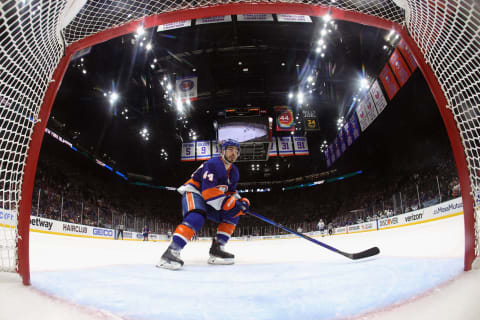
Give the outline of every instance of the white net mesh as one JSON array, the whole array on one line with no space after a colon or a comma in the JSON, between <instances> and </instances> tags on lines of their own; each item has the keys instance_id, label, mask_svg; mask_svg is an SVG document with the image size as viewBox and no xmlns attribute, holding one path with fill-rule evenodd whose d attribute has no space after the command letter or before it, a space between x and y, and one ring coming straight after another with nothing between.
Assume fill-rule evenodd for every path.
<instances>
[{"instance_id":1,"label":"white net mesh","mask_svg":"<svg viewBox=\"0 0 480 320\"><path fill-rule=\"evenodd\" d=\"M467 160L473 198L475 202L475 256L479 257L480 190L480 90L480 3L476 0L448 1L449 0L435 1L409 1L409 12L407 16L407 27L418 46L442 87L448 101L448 108L452 111L460 133Z\"/></svg>"},{"instance_id":2,"label":"white net mesh","mask_svg":"<svg viewBox=\"0 0 480 320\"><path fill-rule=\"evenodd\" d=\"M63 40L68 45L96 33L145 17L162 13L235 3L251 4L252 14L257 3L271 4L271 13L276 12L274 3L293 3L335 7L343 10L363 13L406 25L433 70L443 89L458 126L467 157L469 174L476 208L480 207L479 102L480 89L479 32L480 24L478 0L390 0L289 0L281 1L191 0L127 0L119 1L89 0L79 12L63 10L76 2L69 0L17 0L19 1L1 1L0 8L0 207L2 215L0 219L0 271L14 271L17 263L15 244L17 240L16 223L20 198L25 161L34 123L37 118L52 75L64 52ZM406 18L403 10L394 3L408 3ZM14 214L9 223L4 217ZM475 249L478 257L478 233ZM64 30L60 30L61 24L68 24Z\"/></svg>"},{"instance_id":3,"label":"white net mesh","mask_svg":"<svg viewBox=\"0 0 480 320\"><path fill-rule=\"evenodd\" d=\"M40 110L49 81L63 52L63 47L61 39L57 37L56 26L56 21L64 4L60 1L43 2L37 1L2 1L0 12L0 271L15 271L17 266L17 257L16 244L18 235L16 225L17 225L18 209L21 194L23 173L28 147L34 124Z\"/></svg>"}]
</instances>

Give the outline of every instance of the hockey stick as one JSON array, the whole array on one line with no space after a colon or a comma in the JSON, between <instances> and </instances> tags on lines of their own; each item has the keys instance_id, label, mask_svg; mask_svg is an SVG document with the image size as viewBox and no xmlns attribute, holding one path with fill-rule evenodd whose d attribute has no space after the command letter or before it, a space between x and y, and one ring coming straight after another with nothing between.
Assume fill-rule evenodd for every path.
<instances>
[{"instance_id":1,"label":"hockey stick","mask_svg":"<svg viewBox=\"0 0 480 320\"><path fill-rule=\"evenodd\" d=\"M331 251L335 252L353 260L361 259L369 257L376 255L380 253L379 247L373 247L363 251L355 253L348 253L340 250L317 240L308 236L290 229L263 216L257 213L247 210L246 209L245 213L284 230L288 232L299 236L314 243L323 247Z\"/></svg>"}]
</instances>

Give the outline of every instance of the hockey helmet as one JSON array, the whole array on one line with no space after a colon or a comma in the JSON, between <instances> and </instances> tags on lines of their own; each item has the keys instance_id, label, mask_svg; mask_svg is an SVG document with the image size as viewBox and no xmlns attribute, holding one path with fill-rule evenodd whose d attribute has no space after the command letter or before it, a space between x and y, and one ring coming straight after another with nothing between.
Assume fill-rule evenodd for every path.
<instances>
[{"instance_id":1,"label":"hockey helmet","mask_svg":"<svg viewBox=\"0 0 480 320\"><path fill-rule=\"evenodd\" d=\"M225 139L221 144L221 150L224 151L229 146L233 146L238 148L238 154L240 154L240 144L237 140L231 139Z\"/></svg>"}]
</instances>

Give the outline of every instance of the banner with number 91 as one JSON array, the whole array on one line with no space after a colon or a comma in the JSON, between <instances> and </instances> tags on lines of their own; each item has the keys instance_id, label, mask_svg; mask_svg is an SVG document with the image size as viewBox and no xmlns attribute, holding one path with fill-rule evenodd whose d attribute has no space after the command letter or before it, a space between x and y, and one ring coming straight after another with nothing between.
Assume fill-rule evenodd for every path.
<instances>
[{"instance_id":1,"label":"banner with number 91","mask_svg":"<svg viewBox=\"0 0 480 320\"><path fill-rule=\"evenodd\" d=\"M305 155L309 155L309 153L307 139L306 137L302 137L294 136L293 139L294 143L293 143L295 151L295 155L300 156Z\"/></svg>"}]
</instances>

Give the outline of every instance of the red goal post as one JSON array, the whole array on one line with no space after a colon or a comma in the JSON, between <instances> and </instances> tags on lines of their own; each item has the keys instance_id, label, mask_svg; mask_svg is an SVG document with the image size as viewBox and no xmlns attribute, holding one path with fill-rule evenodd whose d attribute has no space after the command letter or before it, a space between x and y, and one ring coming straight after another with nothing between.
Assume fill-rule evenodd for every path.
<instances>
[{"instance_id":1,"label":"red goal post","mask_svg":"<svg viewBox=\"0 0 480 320\"><path fill-rule=\"evenodd\" d=\"M0 219L0 271L19 272L25 285L30 283L29 266L29 231L32 194L36 168L44 132L55 97L72 56L77 51L122 35L134 32L138 27L149 28L172 22L221 15L259 13L280 13L322 16L328 13L334 18L396 31L409 45L437 103L449 136L459 175L464 207L465 231L465 270L469 270L479 254L479 235L478 226L480 199L480 112L480 9L476 0L394 0L390 1L370 0L290 0L286 1L250 0L174 0L156 1L134 0L125 1L81 0L6 0L0 6L0 212L15 215L8 223Z\"/></svg>"}]
</instances>

